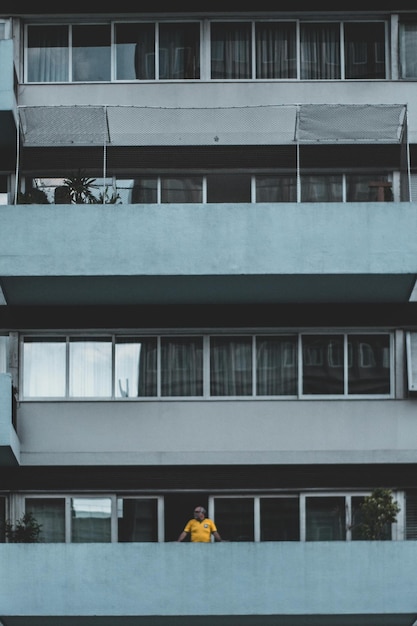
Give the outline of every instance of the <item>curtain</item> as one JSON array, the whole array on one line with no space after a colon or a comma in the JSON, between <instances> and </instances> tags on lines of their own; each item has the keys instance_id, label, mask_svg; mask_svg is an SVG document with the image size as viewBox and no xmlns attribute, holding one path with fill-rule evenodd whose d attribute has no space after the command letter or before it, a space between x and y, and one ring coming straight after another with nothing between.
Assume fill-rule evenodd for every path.
<instances>
[{"instance_id":1,"label":"curtain","mask_svg":"<svg viewBox=\"0 0 417 626\"><path fill-rule=\"evenodd\" d=\"M296 30L295 23L269 23L257 22L255 26L256 30L256 78L261 79L275 79L296 78L297 67L296 58Z\"/></svg>"},{"instance_id":2,"label":"curtain","mask_svg":"<svg viewBox=\"0 0 417 626\"><path fill-rule=\"evenodd\" d=\"M72 397L111 397L112 391L112 343L110 338L104 338L95 340L75 339L71 339L70 344L69 394Z\"/></svg>"},{"instance_id":3,"label":"curtain","mask_svg":"<svg viewBox=\"0 0 417 626\"><path fill-rule=\"evenodd\" d=\"M65 339L60 339L44 341L35 339L33 340L26 338L23 345L23 397L65 397L66 391L66 344Z\"/></svg>"},{"instance_id":4,"label":"curtain","mask_svg":"<svg viewBox=\"0 0 417 626\"><path fill-rule=\"evenodd\" d=\"M251 24L247 23L211 23L211 79L243 79L252 77L251 64Z\"/></svg>"},{"instance_id":5,"label":"curtain","mask_svg":"<svg viewBox=\"0 0 417 626\"><path fill-rule=\"evenodd\" d=\"M297 381L298 377L297 358L297 338L277 338L267 337L263 338L257 337L256 342L256 369L257 395L293 395L297 394Z\"/></svg>"},{"instance_id":6,"label":"curtain","mask_svg":"<svg viewBox=\"0 0 417 626\"><path fill-rule=\"evenodd\" d=\"M159 24L159 53L160 59L159 78L164 79L198 79L200 75L200 27L198 23L192 23L188 24Z\"/></svg>"},{"instance_id":7,"label":"curtain","mask_svg":"<svg viewBox=\"0 0 417 626\"><path fill-rule=\"evenodd\" d=\"M256 203L269 202L297 202L297 180L296 175L270 175L262 176L256 175Z\"/></svg>"},{"instance_id":8,"label":"curtain","mask_svg":"<svg viewBox=\"0 0 417 626\"><path fill-rule=\"evenodd\" d=\"M115 397L145 397L156 396L157 390L157 342L155 337L150 338L117 338L115 346Z\"/></svg>"},{"instance_id":9,"label":"curtain","mask_svg":"<svg viewBox=\"0 0 417 626\"><path fill-rule=\"evenodd\" d=\"M32 513L36 520L41 525L40 542L65 542L65 498L25 498L25 513Z\"/></svg>"},{"instance_id":10,"label":"curtain","mask_svg":"<svg viewBox=\"0 0 417 626\"><path fill-rule=\"evenodd\" d=\"M301 60L301 79L338 79L341 77L340 64L340 28L339 24L327 24L305 23L301 25L301 40L300 44Z\"/></svg>"},{"instance_id":11,"label":"curtain","mask_svg":"<svg viewBox=\"0 0 417 626\"><path fill-rule=\"evenodd\" d=\"M417 23L405 23L399 25L400 53L400 78L408 78L417 79Z\"/></svg>"},{"instance_id":12,"label":"curtain","mask_svg":"<svg viewBox=\"0 0 417 626\"><path fill-rule=\"evenodd\" d=\"M203 396L203 347L202 338L161 338L161 396Z\"/></svg>"},{"instance_id":13,"label":"curtain","mask_svg":"<svg viewBox=\"0 0 417 626\"><path fill-rule=\"evenodd\" d=\"M221 338L212 337L210 340L210 392L212 396L235 396L252 395L252 339L247 337L238 338Z\"/></svg>"},{"instance_id":14,"label":"curtain","mask_svg":"<svg viewBox=\"0 0 417 626\"><path fill-rule=\"evenodd\" d=\"M301 202L342 202L343 196L342 175L301 175Z\"/></svg>"},{"instance_id":15,"label":"curtain","mask_svg":"<svg viewBox=\"0 0 417 626\"><path fill-rule=\"evenodd\" d=\"M161 179L161 203L202 203L202 177L165 177Z\"/></svg>"},{"instance_id":16,"label":"curtain","mask_svg":"<svg viewBox=\"0 0 417 626\"><path fill-rule=\"evenodd\" d=\"M68 81L69 77L69 69L68 26L62 25L56 25L52 26L28 26L28 33L27 64L27 78L28 82L61 82Z\"/></svg>"}]
</instances>

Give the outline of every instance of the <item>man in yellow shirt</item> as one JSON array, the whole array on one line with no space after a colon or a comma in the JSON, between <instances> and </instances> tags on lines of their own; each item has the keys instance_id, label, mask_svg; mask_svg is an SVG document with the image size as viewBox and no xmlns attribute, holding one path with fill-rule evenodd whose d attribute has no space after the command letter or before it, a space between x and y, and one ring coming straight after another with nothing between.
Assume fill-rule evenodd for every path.
<instances>
[{"instance_id":1,"label":"man in yellow shirt","mask_svg":"<svg viewBox=\"0 0 417 626\"><path fill-rule=\"evenodd\" d=\"M177 542L182 542L189 534L191 542L210 542L212 534L215 539L218 542L222 541L221 537L218 532L214 521L206 517L206 509L201 506L197 506L194 510L194 518L188 521L184 529L178 538Z\"/></svg>"}]
</instances>

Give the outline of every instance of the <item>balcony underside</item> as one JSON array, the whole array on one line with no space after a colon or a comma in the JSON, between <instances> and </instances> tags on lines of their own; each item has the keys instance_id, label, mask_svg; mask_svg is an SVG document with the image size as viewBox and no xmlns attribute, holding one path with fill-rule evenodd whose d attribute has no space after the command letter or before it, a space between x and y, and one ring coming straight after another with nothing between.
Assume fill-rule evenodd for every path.
<instances>
[{"instance_id":1,"label":"balcony underside","mask_svg":"<svg viewBox=\"0 0 417 626\"><path fill-rule=\"evenodd\" d=\"M13 306L27 306L154 305L223 304L301 303L407 303L410 299L416 279L416 274L398 275L394 274L366 275L303 275L203 276L86 276L2 277L0 283L6 304Z\"/></svg>"},{"instance_id":2,"label":"balcony underside","mask_svg":"<svg viewBox=\"0 0 417 626\"><path fill-rule=\"evenodd\" d=\"M227 616L216 615L215 617L200 615L185 617L114 616L87 616L65 617L54 616L30 617L3 617L3 626L116 626L167 626L193 626L197 623L201 626L412 626L415 621L417 614L405 614L393 615L389 614L375 615L363 615L345 615L318 616L302 615L298 616L278 615L263 616L255 615Z\"/></svg>"}]
</instances>

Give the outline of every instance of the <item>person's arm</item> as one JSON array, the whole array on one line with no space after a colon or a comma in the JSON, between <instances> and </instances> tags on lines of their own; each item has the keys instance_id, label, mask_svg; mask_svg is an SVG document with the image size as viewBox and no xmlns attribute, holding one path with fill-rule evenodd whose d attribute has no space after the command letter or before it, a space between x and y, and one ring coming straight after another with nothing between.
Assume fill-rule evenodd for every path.
<instances>
[{"instance_id":1,"label":"person's arm","mask_svg":"<svg viewBox=\"0 0 417 626\"><path fill-rule=\"evenodd\" d=\"M220 534L219 535L218 531L213 531L213 535L215 539L216 542L221 542L222 540Z\"/></svg>"},{"instance_id":2,"label":"person's arm","mask_svg":"<svg viewBox=\"0 0 417 626\"><path fill-rule=\"evenodd\" d=\"M184 531L182 531L182 532L179 537L178 536L177 542L181 542L187 537L188 533Z\"/></svg>"}]
</instances>

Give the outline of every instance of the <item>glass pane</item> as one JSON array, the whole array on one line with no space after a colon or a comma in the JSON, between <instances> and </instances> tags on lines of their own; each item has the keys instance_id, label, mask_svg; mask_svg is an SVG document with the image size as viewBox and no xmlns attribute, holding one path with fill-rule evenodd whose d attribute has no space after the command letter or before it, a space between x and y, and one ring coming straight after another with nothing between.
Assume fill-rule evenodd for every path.
<instances>
[{"instance_id":1,"label":"glass pane","mask_svg":"<svg viewBox=\"0 0 417 626\"><path fill-rule=\"evenodd\" d=\"M251 203L251 176L248 174L211 174L207 176L207 203L227 203L231 202L238 203Z\"/></svg>"},{"instance_id":2,"label":"glass pane","mask_svg":"<svg viewBox=\"0 0 417 626\"><path fill-rule=\"evenodd\" d=\"M243 79L252 77L251 62L252 51L251 28L251 23L211 23L211 79Z\"/></svg>"},{"instance_id":3,"label":"glass pane","mask_svg":"<svg viewBox=\"0 0 417 626\"><path fill-rule=\"evenodd\" d=\"M340 25L335 23L331 24L305 23L300 25L300 47L301 69L301 79L339 79L341 75L340 52Z\"/></svg>"},{"instance_id":4,"label":"glass pane","mask_svg":"<svg viewBox=\"0 0 417 626\"><path fill-rule=\"evenodd\" d=\"M345 77L348 79L385 79L385 24L381 22L377 23L368 22L364 23L352 23L344 23L345 53Z\"/></svg>"},{"instance_id":5,"label":"glass pane","mask_svg":"<svg viewBox=\"0 0 417 626\"><path fill-rule=\"evenodd\" d=\"M65 397L66 387L66 344L65 339L61 338L44 340L32 338L25 338L23 345L23 393L24 397Z\"/></svg>"},{"instance_id":6,"label":"glass pane","mask_svg":"<svg viewBox=\"0 0 417 626\"><path fill-rule=\"evenodd\" d=\"M342 175L301 175L301 202L341 202L343 198Z\"/></svg>"},{"instance_id":7,"label":"glass pane","mask_svg":"<svg viewBox=\"0 0 417 626\"><path fill-rule=\"evenodd\" d=\"M142 204L157 203L157 184L158 180L155 176L150 178L145 178L135 179L132 190L131 199L130 203L135 204L137 203Z\"/></svg>"},{"instance_id":8,"label":"glass pane","mask_svg":"<svg viewBox=\"0 0 417 626\"><path fill-rule=\"evenodd\" d=\"M5 373L9 371L9 336L0 336L0 373Z\"/></svg>"},{"instance_id":9,"label":"glass pane","mask_svg":"<svg viewBox=\"0 0 417 626\"><path fill-rule=\"evenodd\" d=\"M157 390L157 343L156 338L117 338L115 346L115 397L139 397L156 396Z\"/></svg>"},{"instance_id":10,"label":"glass pane","mask_svg":"<svg viewBox=\"0 0 417 626\"><path fill-rule=\"evenodd\" d=\"M152 499L119 498L117 503L118 511L118 542L156 542L158 539L158 530L157 499Z\"/></svg>"},{"instance_id":11,"label":"glass pane","mask_svg":"<svg viewBox=\"0 0 417 626\"><path fill-rule=\"evenodd\" d=\"M5 541L5 534L6 514L6 500L4 497L0 497L0 543L4 543Z\"/></svg>"},{"instance_id":12,"label":"glass pane","mask_svg":"<svg viewBox=\"0 0 417 626\"><path fill-rule=\"evenodd\" d=\"M110 338L96 339L97 340L77 339L71 339L70 344L70 397L110 397L112 392L112 344Z\"/></svg>"},{"instance_id":13,"label":"glass pane","mask_svg":"<svg viewBox=\"0 0 417 626\"><path fill-rule=\"evenodd\" d=\"M237 396L252 395L252 339L249 337L210 337L210 394L213 396Z\"/></svg>"},{"instance_id":14,"label":"glass pane","mask_svg":"<svg viewBox=\"0 0 417 626\"><path fill-rule=\"evenodd\" d=\"M255 24L256 32L256 77L261 79L268 78L296 78L296 28L295 23L282 23L258 22Z\"/></svg>"},{"instance_id":15,"label":"glass pane","mask_svg":"<svg viewBox=\"0 0 417 626\"><path fill-rule=\"evenodd\" d=\"M271 202L297 202L297 182L296 175L281 176L267 175L256 175L256 203Z\"/></svg>"},{"instance_id":16,"label":"glass pane","mask_svg":"<svg viewBox=\"0 0 417 626\"><path fill-rule=\"evenodd\" d=\"M386 335L348 335L348 390L349 394L390 394L390 336Z\"/></svg>"},{"instance_id":17,"label":"glass pane","mask_svg":"<svg viewBox=\"0 0 417 626\"><path fill-rule=\"evenodd\" d=\"M256 359L257 369L256 373L257 395L295 395L297 392L298 368L297 349L298 342L296 337L257 337L256 342Z\"/></svg>"},{"instance_id":18,"label":"glass pane","mask_svg":"<svg viewBox=\"0 0 417 626\"><path fill-rule=\"evenodd\" d=\"M299 516L299 501L298 497L283 497L281 498L260 498L261 536L260 534L261 541L299 541L300 537L299 529L300 525Z\"/></svg>"},{"instance_id":19,"label":"glass pane","mask_svg":"<svg viewBox=\"0 0 417 626\"><path fill-rule=\"evenodd\" d=\"M306 541L325 541L346 540L345 498L342 496L338 497L306 497Z\"/></svg>"},{"instance_id":20,"label":"glass pane","mask_svg":"<svg viewBox=\"0 0 417 626\"><path fill-rule=\"evenodd\" d=\"M406 530L406 540L417 540L417 493L413 491L408 491L407 489L405 502Z\"/></svg>"},{"instance_id":21,"label":"glass pane","mask_svg":"<svg viewBox=\"0 0 417 626\"><path fill-rule=\"evenodd\" d=\"M152 81L155 77L155 26L151 23L146 23L142 24L115 24L116 73L117 80L132 80L137 79L144 80L148 79Z\"/></svg>"},{"instance_id":22,"label":"glass pane","mask_svg":"<svg viewBox=\"0 0 417 626\"><path fill-rule=\"evenodd\" d=\"M25 503L25 509L26 513L32 513L37 522L41 525L40 542L65 542L65 498L26 498Z\"/></svg>"},{"instance_id":23,"label":"glass pane","mask_svg":"<svg viewBox=\"0 0 417 626\"><path fill-rule=\"evenodd\" d=\"M69 77L69 68L68 61L69 57L68 40L68 26L61 26L57 25L49 26L35 26L33 25L28 27L27 34L28 38L27 61L27 78L28 82L57 82L68 81Z\"/></svg>"},{"instance_id":24,"label":"glass pane","mask_svg":"<svg viewBox=\"0 0 417 626\"><path fill-rule=\"evenodd\" d=\"M110 64L111 57L110 52L110 25L78 25L72 27L73 69L73 81L109 81L111 77Z\"/></svg>"},{"instance_id":25,"label":"glass pane","mask_svg":"<svg viewBox=\"0 0 417 626\"><path fill-rule=\"evenodd\" d=\"M203 341L201 337L194 338L174 337L165 337L161 339L161 396L203 396Z\"/></svg>"},{"instance_id":26,"label":"glass pane","mask_svg":"<svg viewBox=\"0 0 417 626\"><path fill-rule=\"evenodd\" d=\"M215 510L214 518L219 532L223 540L230 541L254 541L254 498L214 498Z\"/></svg>"},{"instance_id":27,"label":"glass pane","mask_svg":"<svg viewBox=\"0 0 417 626\"><path fill-rule=\"evenodd\" d=\"M198 203L202 202L202 177L168 177L161 179L161 203L190 203L194 202Z\"/></svg>"},{"instance_id":28,"label":"glass pane","mask_svg":"<svg viewBox=\"0 0 417 626\"><path fill-rule=\"evenodd\" d=\"M303 394L344 394L344 362L343 355L344 351L343 344L344 340L342 335L304 335L302 338L303 350L302 348L303 360Z\"/></svg>"},{"instance_id":29,"label":"glass pane","mask_svg":"<svg viewBox=\"0 0 417 626\"><path fill-rule=\"evenodd\" d=\"M400 49L400 72L401 78L410 78L414 79L417 78L417 23L405 23L399 25Z\"/></svg>"},{"instance_id":30,"label":"glass pane","mask_svg":"<svg viewBox=\"0 0 417 626\"><path fill-rule=\"evenodd\" d=\"M159 26L159 78L164 79L198 79L200 76L200 26L198 23L182 24L161 24Z\"/></svg>"},{"instance_id":31,"label":"glass pane","mask_svg":"<svg viewBox=\"0 0 417 626\"><path fill-rule=\"evenodd\" d=\"M111 538L111 498L71 498L71 507L72 527L71 531L72 541L81 543L88 542L110 542Z\"/></svg>"},{"instance_id":32,"label":"glass pane","mask_svg":"<svg viewBox=\"0 0 417 626\"><path fill-rule=\"evenodd\" d=\"M348 202L361 202L388 201L392 201L393 197L392 193L392 184L388 181L388 177L383 175L375 175L370 174L364 175L350 175L352 174L346 176L346 198Z\"/></svg>"}]
</instances>

